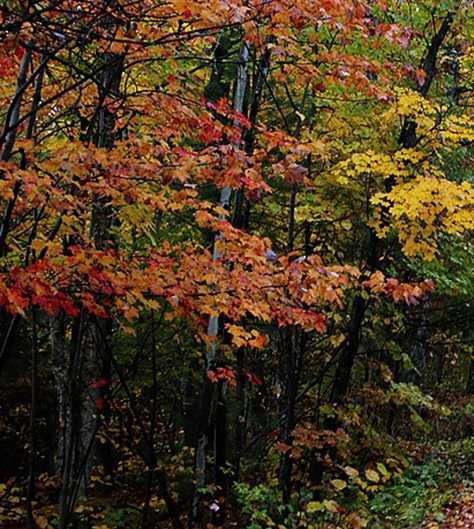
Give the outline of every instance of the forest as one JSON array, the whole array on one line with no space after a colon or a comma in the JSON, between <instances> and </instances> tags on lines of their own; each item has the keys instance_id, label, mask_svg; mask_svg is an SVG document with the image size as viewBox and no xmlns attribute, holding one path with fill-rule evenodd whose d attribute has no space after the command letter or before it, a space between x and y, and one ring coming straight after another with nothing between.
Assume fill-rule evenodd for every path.
<instances>
[{"instance_id":1,"label":"forest","mask_svg":"<svg viewBox=\"0 0 474 529\"><path fill-rule=\"evenodd\" d=\"M7 529L214 529L322 529L474 527L474 11L471 0L1 0L0 7L0 527Z\"/></svg>"}]
</instances>

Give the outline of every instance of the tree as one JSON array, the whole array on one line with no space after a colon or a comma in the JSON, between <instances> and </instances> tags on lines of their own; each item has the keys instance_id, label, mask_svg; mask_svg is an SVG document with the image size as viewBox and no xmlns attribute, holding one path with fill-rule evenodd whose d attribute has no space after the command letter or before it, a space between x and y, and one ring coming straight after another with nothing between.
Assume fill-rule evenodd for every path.
<instances>
[{"instance_id":1,"label":"tree","mask_svg":"<svg viewBox=\"0 0 474 529\"><path fill-rule=\"evenodd\" d=\"M31 377L31 400L27 410L30 453L17 452L28 472L28 524L44 524L55 507L34 505L36 477L52 471L43 454L54 460L60 528L75 522L90 501L91 523L118 524L111 513L94 511L94 482L113 487L125 474L142 493L135 512L123 511L131 524L145 528L167 516L173 527L223 526L232 492L258 478L275 483L280 504L273 516L289 528L295 508L307 525L332 512L331 502L372 455L388 466L389 434L396 427L395 409L408 407L418 421L417 411L431 401L422 394L428 375L431 310L442 302L435 285L448 285L453 246L463 268L471 252L462 253L472 228L472 187L468 170L473 133L469 113L471 44L467 7L457 3L443 7L427 5L413 12L409 3L369 2L297 2L141 2L52 0L26 6L8 1L0 12L1 62L8 74L1 82L0 191L3 212L0 237L1 372L19 378L18 358ZM46 447L39 379L56 386L55 449ZM318 484L296 508L302 480ZM410 364L416 364L421 390L407 383ZM371 398L383 404L378 418L372 409ZM359 424L363 409L370 427ZM25 445L22 432L15 439Z\"/></svg>"}]
</instances>

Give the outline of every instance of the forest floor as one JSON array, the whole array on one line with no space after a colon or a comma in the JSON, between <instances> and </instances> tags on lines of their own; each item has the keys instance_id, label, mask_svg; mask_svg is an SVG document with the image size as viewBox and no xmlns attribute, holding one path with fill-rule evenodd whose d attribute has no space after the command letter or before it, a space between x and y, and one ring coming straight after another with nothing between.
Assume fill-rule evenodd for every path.
<instances>
[{"instance_id":1,"label":"forest floor","mask_svg":"<svg viewBox=\"0 0 474 529\"><path fill-rule=\"evenodd\" d=\"M403 481L394 491L387 491L395 500L387 512L387 524L382 526L394 529L429 529L474 528L474 437L467 437L459 440L445 441L418 447L419 453L414 459L413 467L408 469ZM398 512L396 516L392 516L394 512ZM392 525L389 518L393 520ZM379 519L383 519L383 514Z\"/></svg>"},{"instance_id":2,"label":"forest floor","mask_svg":"<svg viewBox=\"0 0 474 529\"><path fill-rule=\"evenodd\" d=\"M457 527L468 528L474 528L474 486L473 489L469 491L465 490L459 491L458 497L453 498L453 501L445 508L443 513L446 518L445 521L438 522L434 521L430 521L425 525L426 529L433 529L437 528L446 529Z\"/></svg>"},{"instance_id":3,"label":"forest floor","mask_svg":"<svg viewBox=\"0 0 474 529\"><path fill-rule=\"evenodd\" d=\"M452 422L456 420L458 439L436 440L437 435L446 431L428 432L423 442L419 440L403 441L399 439L399 446L406 455L404 470L385 481L381 480L369 492L366 488L362 494L355 495L353 503L345 504L346 519L342 522L325 522L323 518L314 523L299 526L321 529L435 529L474 528L474 435L464 428L471 422L472 416L461 418L459 413L456 418L450 417L450 432L454 431ZM92 503L82 511L76 510L76 522L70 525L71 529L111 529L140 527L140 505L143 500L142 490L131 483L121 491L114 487L97 485ZM37 529L53 529L57 527L56 508L51 502L52 498L48 493L46 483L45 490L38 488L35 520ZM242 509L235 503L229 509L225 528L242 529L246 528L265 529L271 526L262 522L252 523L248 510ZM0 516L0 527L7 529L23 529L27 528L25 509L18 503L10 504L11 512L17 512L18 516ZM158 529L171 529L170 519L163 518L149 526ZM186 513L189 506L185 504L181 510L181 519L186 525ZM280 529L290 529L279 521L272 526ZM340 500L347 499L347 489L342 489ZM206 524L206 529L214 529L212 525ZM308 507L302 503L302 513Z\"/></svg>"}]
</instances>

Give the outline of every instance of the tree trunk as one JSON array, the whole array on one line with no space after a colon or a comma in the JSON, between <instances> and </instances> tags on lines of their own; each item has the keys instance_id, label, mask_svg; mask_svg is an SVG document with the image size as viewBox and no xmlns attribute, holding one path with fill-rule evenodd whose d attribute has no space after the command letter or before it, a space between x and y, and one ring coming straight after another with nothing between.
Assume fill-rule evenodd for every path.
<instances>
[{"instance_id":1,"label":"tree trunk","mask_svg":"<svg viewBox=\"0 0 474 529\"><path fill-rule=\"evenodd\" d=\"M284 329L284 336L282 354L284 378L286 386L286 400L285 404L286 408L285 419L283 425L283 440L284 444L290 447L293 445L293 431L296 425L296 407L301 367L305 348L306 334L302 329L296 327ZM291 498L293 457L289 449L282 454L280 461L279 476L279 487L282 492L283 499L283 503L289 505Z\"/></svg>"},{"instance_id":2,"label":"tree trunk","mask_svg":"<svg viewBox=\"0 0 474 529\"><path fill-rule=\"evenodd\" d=\"M213 511L212 522L215 527L223 527L225 523L225 514L227 490L227 476L226 471L227 453L226 449L227 437L227 413L226 400L227 382L224 380L219 380L217 388L217 400L215 414L214 443L214 453L215 497L214 501L215 507Z\"/></svg>"},{"instance_id":3,"label":"tree trunk","mask_svg":"<svg viewBox=\"0 0 474 529\"><path fill-rule=\"evenodd\" d=\"M302 365L306 342L306 334L301 328L296 327L286 328L284 332L283 349L280 353L282 361L282 379L285 385L286 403L285 418L283 430L283 443L289 447L293 446L293 431L296 425L295 409L298 397L298 390ZM291 497L293 460L290 448L281 455L279 473L279 487L282 492L283 504L290 504ZM290 192L287 238L287 248L288 254L294 250L295 234L295 224L296 204L298 192L298 186L293 182ZM305 241L304 250L306 256L310 254L310 232L309 227L305 226ZM308 93L308 84L307 84L298 109L294 108L300 113L303 112ZM299 139L301 131L301 120L299 116L293 136ZM267 56L265 64L269 64Z\"/></svg>"},{"instance_id":4,"label":"tree trunk","mask_svg":"<svg viewBox=\"0 0 474 529\"><path fill-rule=\"evenodd\" d=\"M81 336L82 318L77 318L71 330L70 350L68 355L66 350L67 318L63 311L59 310L50 320L50 327L53 373L58 399L58 408L59 428L57 466L57 480L59 491L59 514L58 529L66 529L75 493L74 475L75 459L75 396L77 386L76 382L81 342Z\"/></svg>"},{"instance_id":5,"label":"tree trunk","mask_svg":"<svg viewBox=\"0 0 474 529\"><path fill-rule=\"evenodd\" d=\"M93 382L98 378L98 373L102 373L102 356L100 352L100 335L97 327L101 322L90 321L90 317L84 324L84 332L78 394L78 426L77 449L77 460L80 464L79 477L79 490L87 496L91 476L94 454L94 441L98 426L98 413L97 403L99 396L99 388L94 386Z\"/></svg>"},{"instance_id":6,"label":"tree trunk","mask_svg":"<svg viewBox=\"0 0 474 529\"><path fill-rule=\"evenodd\" d=\"M210 425L212 413L212 404L214 396L214 386L205 373L197 426L197 439L194 468L195 481L189 523L189 527L193 529L201 529L203 522L203 495L202 490L205 486L206 482L207 456L207 448L209 443ZM242 113L247 85L247 74L249 50L247 42L242 42L239 53L239 65L234 98L234 109ZM219 330L219 317L210 318L207 334L210 338L206 355L206 372L215 368L216 360L216 340ZM223 209L228 210L232 192L231 188L225 187L221 189L220 204ZM218 396L219 406L225 407L225 391L221 391ZM219 255L215 245L213 259L217 260ZM223 458L222 446L219 446L219 459ZM224 432L219 432L220 437L225 436ZM225 443L225 438L220 441ZM223 424L221 419L220 426Z\"/></svg>"},{"instance_id":7,"label":"tree trunk","mask_svg":"<svg viewBox=\"0 0 474 529\"><path fill-rule=\"evenodd\" d=\"M349 386L352 369L354 362L358 352L361 336L362 325L365 314L367 304L365 300L362 296L358 295L354 299L345 346L339 361L336 372L330 397L330 404L339 404L347 393ZM329 429L335 429L337 421L333 416L326 421L326 427Z\"/></svg>"},{"instance_id":8,"label":"tree trunk","mask_svg":"<svg viewBox=\"0 0 474 529\"><path fill-rule=\"evenodd\" d=\"M465 391L467 395L474 395L474 354L471 353L469 362L468 377ZM438 371L441 372L441 370L439 366L441 364L442 366L442 361L440 361L438 356ZM439 375L439 383L441 380L441 373ZM444 353L442 356L444 364Z\"/></svg>"},{"instance_id":9,"label":"tree trunk","mask_svg":"<svg viewBox=\"0 0 474 529\"><path fill-rule=\"evenodd\" d=\"M427 311L429 307L429 303L428 300L423 300L419 312L419 314L414 323L416 326L415 331L410 337L411 339L410 344L409 353L414 369L412 378L414 383L418 386L422 386L425 380L427 356L426 346L426 342L428 334L427 317Z\"/></svg>"},{"instance_id":10,"label":"tree trunk","mask_svg":"<svg viewBox=\"0 0 474 529\"><path fill-rule=\"evenodd\" d=\"M87 495L93 466L95 437L99 424L97 404L100 389L94 386L94 381L102 375L104 354L102 341L107 332L107 325L105 321L100 321L83 311L78 319L73 322L71 338L71 357L68 362L66 351L67 327L67 320L63 312L59 311L51 320L51 332L55 382L57 387L60 431L58 450L58 477L61 484L59 529L65 529L79 493ZM118 94L123 66L123 56L106 52L103 56L104 65L101 90L97 107L89 125L89 130L85 142L94 139L95 146L110 149L113 145L114 115L102 107L105 96ZM97 196L91 213L90 234L96 249L105 250L111 246L109 233L111 212L108 202L104 197Z\"/></svg>"}]
</instances>

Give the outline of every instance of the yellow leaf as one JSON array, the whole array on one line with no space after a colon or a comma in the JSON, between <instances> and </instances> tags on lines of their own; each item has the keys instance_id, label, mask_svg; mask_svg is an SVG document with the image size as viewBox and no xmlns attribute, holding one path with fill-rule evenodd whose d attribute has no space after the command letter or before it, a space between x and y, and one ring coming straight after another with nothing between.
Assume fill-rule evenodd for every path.
<instances>
[{"instance_id":1,"label":"yellow leaf","mask_svg":"<svg viewBox=\"0 0 474 529\"><path fill-rule=\"evenodd\" d=\"M309 502L306 509L308 513L312 513L322 511L320 510L324 510L324 506L322 502L312 501L313 502Z\"/></svg>"},{"instance_id":2,"label":"yellow leaf","mask_svg":"<svg viewBox=\"0 0 474 529\"><path fill-rule=\"evenodd\" d=\"M45 516L34 515L34 519L35 523L38 528L39 529L51 529L52 527L47 518L43 517Z\"/></svg>"},{"instance_id":3,"label":"yellow leaf","mask_svg":"<svg viewBox=\"0 0 474 529\"><path fill-rule=\"evenodd\" d=\"M353 477L357 477L359 476L359 472L355 469L349 466L347 466L343 468L343 469L348 476Z\"/></svg>"},{"instance_id":4,"label":"yellow leaf","mask_svg":"<svg viewBox=\"0 0 474 529\"><path fill-rule=\"evenodd\" d=\"M378 473L374 470L370 469L367 469L365 472L366 478L370 481L377 483L380 481L380 477Z\"/></svg>"},{"instance_id":5,"label":"yellow leaf","mask_svg":"<svg viewBox=\"0 0 474 529\"><path fill-rule=\"evenodd\" d=\"M306 118L307 117L303 114L297 111L296 110L296 115L298 116L302 123Z\"/></svg>"},{"instance_id":6,"label":"yellow leaf","mask_svg":"<svg viewBox=\"0 0 474 529\"><path fill-rule=\"evenodd\" d=\"M343 489L347 487L347 482L343 481L345 480L337 479L333 479L335 480L331 480L331 483L337 491L343 490Z\"/></svg>"},{"instance_id":7,"label":"yellow leaf","mask_svg":"<svg viewBox=\"0 0 474 529\"><path fill-rule=\"evenodd\" d=\"M337 502L333 500L324 500L323 503L324 508L329 511L332 512L337 512L339 507Z\"/></svg>"}]
</instances>

